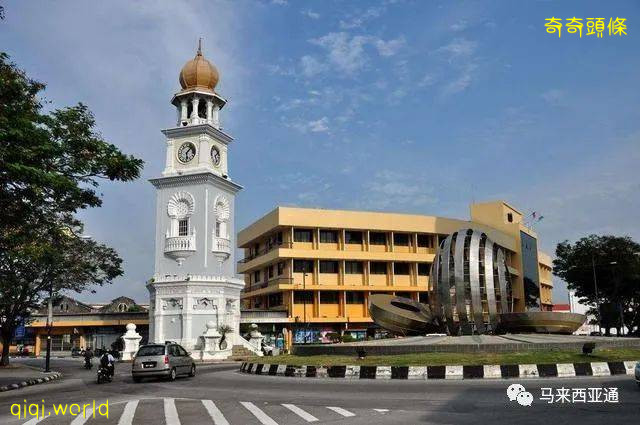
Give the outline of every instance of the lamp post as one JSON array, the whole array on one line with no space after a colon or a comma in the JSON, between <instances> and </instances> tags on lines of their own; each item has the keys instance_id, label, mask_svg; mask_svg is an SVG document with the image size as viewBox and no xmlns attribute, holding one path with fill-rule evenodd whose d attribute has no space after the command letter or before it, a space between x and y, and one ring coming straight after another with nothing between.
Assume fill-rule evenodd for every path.
<instances>
[{"instance_id":1,"label":"lamp post","mask_svg":"<svg viewBox=\"0 0 640 425\"><path fill-rule=\"evenodd\" d=\"M45 372L50 372L50 367L51 345L51 333L53 325L53 308L52 304L53 292L53 284L50 284L49 289L48 307L47 320L47 341L45 363Z\"/></svg>"},{"instance_id":2,"label":"lamp post","mask_svg":"<svg viewBox=\"0 0 640 425\"><path fill-rule=\"evenodd\" d=\"M601 312L597 281L595 258L593 253L591 257L592 261L593 278L596 303L597 312L598 326L600 333L602 328L601 319ZM616 260L608 263L608 265L615 265L617 264Z\"/></svg>"},{"instance_id":3,"label":"lamp post","mask_svg":"<svg viewBox=\"0 0 640 425\"><path fill-rule=\"evenodd\" d=\"M305 330L304 339L305 345L307 342L308 326L306 308L307 301L306 296L306 285L307 265L306 260L304 260L303 267L303 291L304 295L303 300L303 319L305 323Z\"/></svg>"}]
</instances>

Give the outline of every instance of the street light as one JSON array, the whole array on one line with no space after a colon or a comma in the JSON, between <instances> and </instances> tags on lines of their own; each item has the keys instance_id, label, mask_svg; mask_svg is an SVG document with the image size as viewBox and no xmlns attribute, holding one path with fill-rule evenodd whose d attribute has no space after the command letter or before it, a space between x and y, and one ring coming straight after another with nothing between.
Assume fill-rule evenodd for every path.
<instances>
[{"instance_id":1,"label":"street light","mask_svg":"<svg viewBox=\"0 0 640 425\"><path fill-rule=\"evenodd\" d=\"M601 322L601 312L599 296L598 291L596 271L595 257L592 253L591 257L592 261L593 279L594 283L595 297L596 301L597 315L599 331L601 332L602 327ZM613 265L617 264L616 260L607 264L609 265Z\"/></svg>"}]
</instances>

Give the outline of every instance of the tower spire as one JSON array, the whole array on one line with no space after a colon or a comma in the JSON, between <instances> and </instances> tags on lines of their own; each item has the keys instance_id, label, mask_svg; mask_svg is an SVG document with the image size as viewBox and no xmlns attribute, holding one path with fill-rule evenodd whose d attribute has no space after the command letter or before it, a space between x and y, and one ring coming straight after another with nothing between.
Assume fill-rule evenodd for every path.
<instances>
[{"instance_id":1,"label":"tower spire","mask_svg":"<svg viewBox=\"0 0 640 425\"><path fill-rule=\"evenodd\" d=\"M200 37L198 43L198 47L197 54L198 56L202 56L202 37Z\"/></svg>"}]
</instances>

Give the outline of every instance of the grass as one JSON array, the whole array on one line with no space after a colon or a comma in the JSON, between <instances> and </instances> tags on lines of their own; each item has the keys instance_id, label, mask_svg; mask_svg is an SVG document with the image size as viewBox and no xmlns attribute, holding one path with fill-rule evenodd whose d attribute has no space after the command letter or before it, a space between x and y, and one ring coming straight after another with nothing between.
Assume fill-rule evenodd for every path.
<instances>
[{"instance_id":1,"label":"grass","mask_svg":"<svg viewBox=\"0 0 640 425\"><path fill-rule=\"evenodd\" d=\"M559 350L543 351L533 351L509 353L419 353L396 355L371 355L360 361L356 356L334 355L302 356L288 355L257 357L250 358L248 362L268 364L307 365L323 366L346 365L417 366L456 365L544 364L555 363L603 362L612 361L633 361L640 360L640 349L624 348L603 348L595 350L592 355L585 355L580 352Z\"/></svg>"}]
</instances>

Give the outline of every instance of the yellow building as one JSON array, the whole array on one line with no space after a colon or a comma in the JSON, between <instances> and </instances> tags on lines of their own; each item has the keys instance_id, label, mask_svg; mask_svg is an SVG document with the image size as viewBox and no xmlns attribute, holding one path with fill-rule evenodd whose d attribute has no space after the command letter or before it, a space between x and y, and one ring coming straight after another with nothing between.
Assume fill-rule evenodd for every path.
<instances>
[{"instance_id":1,"label":"yellow building","mask_svg":"<svg viewBox=\"0 0 640 425\"><path fill-rule=\"evenodd\" d=\"M515 312L530 309L551 310L551 261L548 255L537 251L537 235L523 224L523 214L503 201L471 204L471 221L429 216L392 213L279 207L238 233L238 247L244 249L244 259L239 262L237 271L245 276L245 288L242 295L243 313L280 312L281 318L272 322L281 326L286 344L301 342L306 334L316 340L323 332L364 331L373 323L368 313L368 297L374 293L390 293L423 302L428 302L429 272L439 242L452 232L467 227L480 229L505 249L511 277ZM525 298L525 276L540 289L528 290Z\"/></svg>"}]
</instances>

